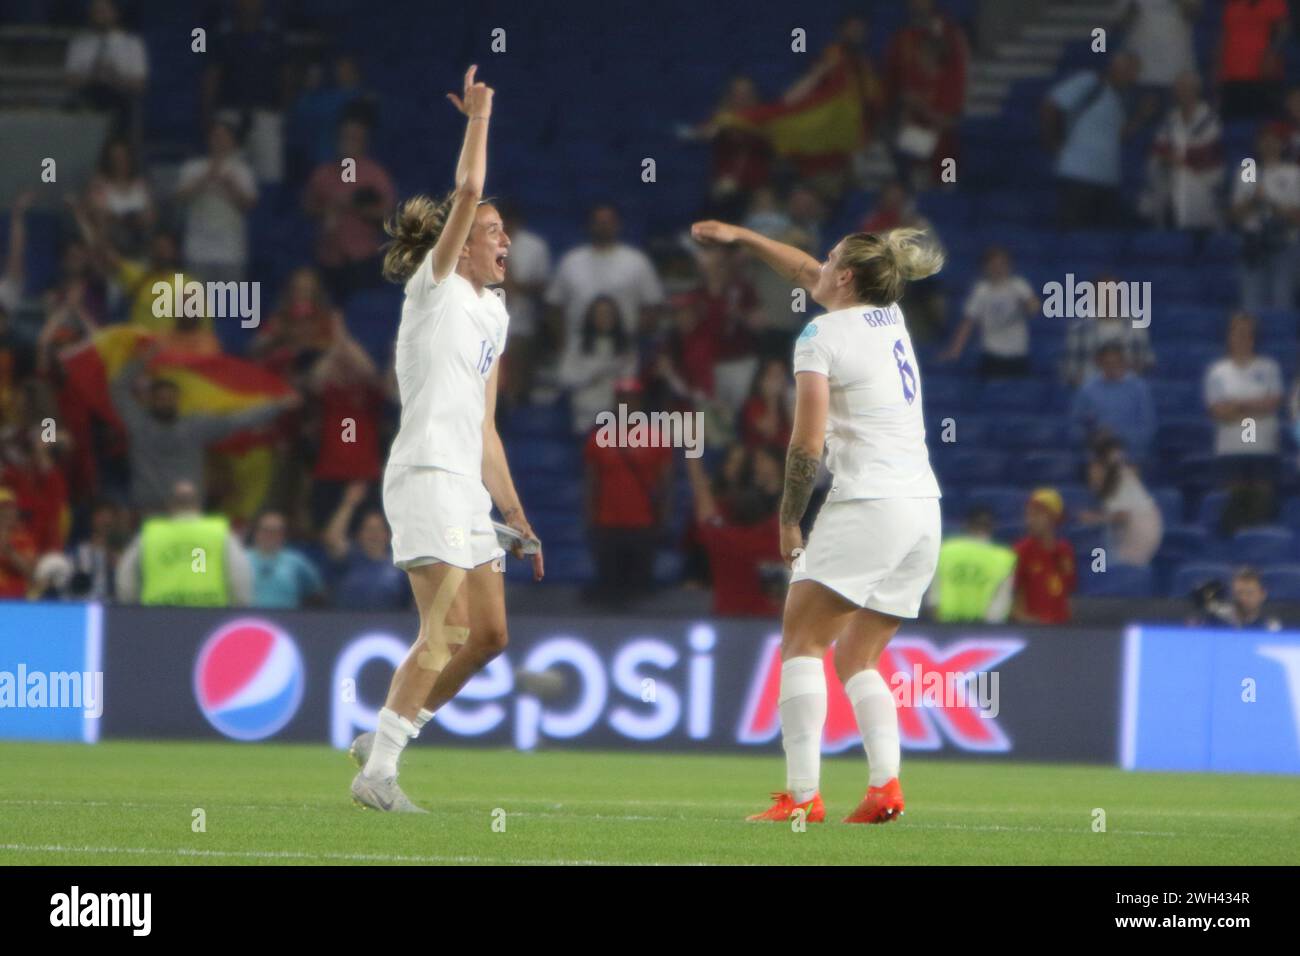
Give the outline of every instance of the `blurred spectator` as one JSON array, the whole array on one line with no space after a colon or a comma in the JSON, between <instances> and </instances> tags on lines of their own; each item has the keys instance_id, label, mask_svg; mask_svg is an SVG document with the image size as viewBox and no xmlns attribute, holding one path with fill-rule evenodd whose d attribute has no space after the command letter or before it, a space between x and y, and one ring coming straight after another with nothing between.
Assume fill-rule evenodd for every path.
<instances>
[{"instance_id":1,"label":"blurred spectator","mask_svg":"<svg viewBox=\"0 0 1300 956\"><path fill-rule=\"evenodd\" d=\"M1243 566L1233 574L1230 593L1221 581L1210 581L1198 587L1192 596L1197 605L1198 614L1187 623L1194 626L1222 627L1234 629L1277 631L1282 629L1282 623L1278 618L1265 612L1267 593L1259 572L1253 567Z\"/></svg>"},{"instance_id":2,"label":"blurred spectator","mask_svg":"<svg viewBox=\"0 0 1300 956\"><path fill-rule=\"evenodd\" d=\"M665 335L651 361L649 370L650 404L655 407L683 406L692 408L708 403L713 397L715 380L714 373L720 348L717 324L707 321L701 301L687 293L680 293L671 300L670 320Z\"/></svg>"},{"instance_id":3,"label":"blurred spectator","mask_svg":"<svg viewBox=\"0 0 1300 956\"><path fill-rule=\"evenodd\" d=\"M187 160L180 168L175 201L184 208L183 255L185 266L210 281L243 281L248 257L247 216L257 201L257 184L252 170L239 152L235 129L227 122L215 121L208 129L208 155Z\"/></svg>"},{"instance_id":4,"label":"blurred spectator","mask_svg":"<svg viewBox=\"0 0 1300 956\"><path fill-rule=\"evenodd\" d=\"M781 206L776 191L767 185L754 190L747 208L743 225L770 238L779 239L793 228L793 222Z\"/></svg>"},{"instance_id":5,"label":"blurred spectator","mask_svg":"<svg viewBox=\"0 0 1300 956\"><path fill-rule=\"evenodd\" d=\"M1279 447L1278 411L1283 397L1282 373L1275 359L1255 353L1257 321L1245 311L1235 313L1228 322L1226 355L1209 366L1204 377L1204 402L1216 427L1214 452L1218 459L1220 474L1230 493L1219 527L1224 534L1230 534L1242 527L1271 521L1276 512L1275 489Z\"/></svg>"},{"instance_id":6,"label":"blurred spectator","mask_svg":"<svg viewBox=\"0 0 1300 956\"><path fill-rule=\"evenodd\" d=\"M301 400L296 394L264 405L227 415L196 413L181 416L179 409L180 392L175 382L160 376L151 377L141 394L141 375L152 352L129 359L109 386L114 406L125 427L129 445L131 504L145 514L166 507L172 489L181 481L189 481L196 490L201 503L204 498L205 453L207 446L236 432L268 423L285 410L300 405Z\"/></svg>"},{"instance_id":7,"label":"blurred spectator","mask_svg":"<svg viewBox=\"0 0 1300 956\"><path fill-rule=\"evenodd\" d=\"M262 323L249 348L250 356L276 374L290 381L300 382L321 354L330 347L342 321L342 313L331 303L315 270L305 266L293 271L286 282L280 300L272 314Z\"/></svg>"},{"instance_id":8,"label":"blurred spectator","mask_svg":"<svg viewBox=\"0 0 1300 956\"><path fill-rule=\"evenodd\" d=\"M823 230L827 216L826 206L821 197L813 190L805 186L796 184L790 190L786 200L786 214L792 229L797 230L807 237L807 242L810 249L821 250L824 242Z\"/></svg>"},{"instance_id":9,"label":"blurred spectator","mask_svg":"<svg viewBox=\"0 0 1300 956\"><path fill-rule=\"evenodd\" d=\"M1219 193L1224 177L1222 126L1215 111L1201 96L1199 77L1194 73L1183 73L1174 82L1174 103L1157 132L1147 165L1148 184L1140 203L1142 214L1157 227L1207 231L1218 228L1221 219Z\"/></svg>"},{"instance_id":10,"label":"blurred spectator","mask_svg":"<svg viewBox=\"0 0 1300 956\"><path fill-rule=\"evenodd\" d=\"M726 91L710 119L691 130L692 135L709 139L712 144L712 167L709 191L709 215L725 219L738 219L753 192L768 183L772 162L772 147L768 139L745 114L761 105L758 92L752 77L738 74L729 80Z\"/></svg>"},{"instance_id":11,"label":"blurred spectator","mask_svg":"<svg viewBox=\"0 0 1300 956\"><path fill-rule=\"evenodd\" d=\"M744 401L758 365L756 328L761 324L757 296L753 287L738 269L739 253L733 249L715 246L700 249L695 256L702 281L687 294L701 316L702 323L710 329L716 346L713 361L713 395L734 414Z\"/></svg>"},{"instance_id":12,"label":"blurred spectator","mask_svg":"<svg viewBox=\"0 0 1300 956\"><path fill-rule=\"evenodd\" d=\"M227 119L241 132L250 164L260 182L277 183L283 178L284 153L283 110L290 88L289 57L280 31L264 14L262 0L234 0L230 15L222 19L212 34L207 55L209 64L202 78L201 119L205 129L217 118Z\"/></svg>"},{"instance_id":13,"label":"blurred spectator","mask_svg":"<svg viewBox=\"0 0 1300 956\"><path fill-rule=\"evenodd\" d=\"M1136 55L1141 63L1137 81L1141 86L1169 89L1181 75L1197 70L1193 29L1202 7L1202 0L1129 0L1125 12L1125 49Z\"/></svg>"},{"instance_id":14,"label":"blurred spectator","mask_svg":"<svg viewBox=\"0 0 1300 956\"><path fill-rule=\"evenodd\" d=\"M1284 158L1281 141L1273 130L1265 129L1258 134L1255 178L1249 182L1235 175L1231 203L1231 219L1242 236L1240 276L1242 306L1250 311L1268 308L1290 309L1294 307L1296 281L1295 272L1300 266L1300 165Z\"/></svg>"},{"instance_id":15,"label":"blurred spectator","mask_svg":"<svg viewBox=\"0 0 1300 956\"><path fill-rule=\"evenodd\" d=\"M925 596L925 604L939 623L975 622L1004 623L1011 610L1017 555L1015 551L993 541L994 515L986 506L976 506L967 514L964 532L946 537L941 545L935 577Z\"/></svg>"},{"instance_id":16,"label":"blurred spectator","mask_svg":"<svg viewBox=\"0 0 1300 956\"><path fill-rule=\"evenodd\" d=\"M1148 566L1158 550L1163 536L1163 520L1159 507L1142 482L1137 471L1126 459L1122 445L1113 439L1094 443L1087 469L1087 487L1101 506L1100 512L1086 512L1079 516L1080 523L1102 525L1105 529L1105 547L1108 563L1142 567Z\"/></svg>"},{"instance_id":17,"label":"blurred spectator","mask_svg":"<svg viewBox=\"0 0 1300 956\"><path fill-rule=\"evenodd\" d=\"M505 279L502 286L510 317L510 350L501 357L507 366L500 383L512 405L520 401L530 393L534 369L540 355L553 353L557 344L546 340L543 318L543 297L552 272L550 247L543 237L528 228L519 208L508 202L497 202L497 208L510 241Z\"/></svg>"},{"instance_id":18,"label":"blurred spectator","mask_svg":"<svg viewBox=\"0 0 1300 956\"><path fill-rule=\"evenodd\" d=\"M561 259L545 295L545 302L552 307L552 322L559 330L556 335L562 349L572 349L578 345L583 320L592 301L602 295L611 296L617 303L628 334L635 336L644 328L653 327L654 312L664 301L664 292L659 278L651 261L643 252L619 240L622 224L618 211L611 205L603 204L592 208L589 219L589 241L567 252Z\"/></svg>"},{"instance_id":19,"label":"blurred spectator","mask_svg":"<svg viewBox=\"0 0 1300 956\"><path fill-rule=\"evenodd\" d=\"M313 428L302 461L314 462L311 473L311 527L321 527L335 510L348 485L355 482L377 482L381 477L383 463L379 432L381 415L385 399L380 374L370 356L349 332L340 313L333 312L334 326L329 345L313 365L305 383L304 392L312 399L307 420Z\"/></svg>"},{"instance_id":20,"label":"blurred spectator","mask_svg":"<svg viewBox=\"0 0 1300 956\"><path fill-rule=\"evenodd\" d=\"M129 140L123 137L112 137L104 144L96 172L86 191L86 207L99 232L114 246L130 257L142 254L156 218L153 200L147 180L139 169L137 155Z\"/></svg>"},{"instance_id":21,"label":"blurred spectator","mask_svg":"<svg viewBox=\"0 0 1300 956\"><path fill-rule=\"evenodd\" d=\"M287 140L289 145L290 181L298 181L318 165L332 159L336 149L338 127L346 119L357 119L373 130L378 120L377 98L363 86L360 68L355 56L342 52L331 61L332 76L327 79L325 63L316 61L307 65L302 85L289 111Z\"/></svg>"},{"instance_id":22,"label":"blurred spectator","mask_svg":"<svg viewBox=\"0 0 1300 956\"><path fill-rule=\"evenodd\" d=\"M69 589L71 595L80 599L102 601L113 600L116 595L116 569L122 553L129 542L125 511L114 504L104 500L91 505L89 534L86 538L72 545L68 552L73 568L73 575Z\"/></svg>"},{"instance_id":23,"label":"blurred spectator","mask_svg":"<svg viewBox=\"0 0 1300 956\"><path fill-rule=\"evenodd\" d=\"M316 260L326 284L336 301L345 302L353 292L378 285L382 281L381 268L384 220L395 207L396 191L391 176L381 164L368 156L369 129L357 119L346 119L339 125L338 158L319 164L310 178L304 196L304 209L317 225Z\"/></svg>"},{"instance_id":24,"label":"blurred spectator","mask_svg":"<svg viewBox=\"0 0 1300 956\"><path fill-rule=\"evenodd\" d=\"M170 488L166 513L147 517L119 560L116 573L116 591L119 602L158 605L218 607L247 606L252 598L251 569L247 552L223 515L202 514L202 493L192 481L178 480Z\"/></svg>"},{"instance_id":25,"label":"blurred spectator","mask_svg":"<svg viewBox=\"0 0 1300 956\"><path fill-rule=\"evenodd\" d=\"M33 190L23 190L16 194L10 209L8 241L3 271L0 275L0 313L11 314L17 310L23 299L26 274L25 269L25 259L27 252L27 228L26 217L36 197Z\"/></svg>"},{"instance_id":26,"label":"blurred spectator","mask_svg":"<svg viewBox=\"0 0 1300 956\"><path fill-rule=\"evenodd\" d=\"M74 36L68 46L64 67L65 81L74 94L74 102L111 115L114 131L134 138L138 130L137 108L148 78L148 59L145 45L139 35L122 29L117 4L112 0L91 0L88 10L88 27Z\"/></svg>"},{"instance_id":27,"label":"blurred spectator","mask_svg":"<svg viewBox=\"0 0 1300 956\"><path fill-rule=\"evenodd\" d=\"M862 157L871 145L877 128L885 119L885 84L867 53L868 24L865 17L851 12L837 23L835 39L822 51L813 67L788 88L781 100L786 107L824 103L838 91L845 89L857 104L858 127L848 139L854 141L856 155ZM853 153L837 149L800 154L795 158L799 178L828 200L837 201L846 185ZM842 121L847 125L847 115Z\"/></svg>"},{"instance_id":28,"label":"blurred spectator","mask_svg":"<svg viewBox=\"0 0 1300 956\"><path fill-rule=\"evenodd\" d=\"M1290 16L1286 0L1224 0L1218 63L1220 110L1227 120L1264 117L1276 111L1280 104L1280 95L1285 72L1285 43L1290 31Z\"/></svg>"},{"instance_id":29,"label":"blurred spectator","mask_svg":"<svg viewBox=\"0 0 1300 956\"><path fill-rule=\"evenodd\" d=\"M596 577L586 596L595 602L615 604L647 593L652 588L655 551L668 513L672 449L647 445L624 447L599 441L599 429L593 429L583 450L586 464L586 510ZM615 402L627 405L629 415L644 408L640 383L630 379L615 386Z\"/></svg>"},{"instance_id":30,"label":"blurred spectator","mask_svg":"<svg viewBox=\"0 0 1300 956\"><path fill-rule=\"evenodd\" d=\"M693 495L696 533L707 554L713 599L712 613L725 617L778 617L781 612L781 591L788 576L780 555L778 511L784 472L782 460L770 449L759 447L748 455L746 474L725 507L715 500L702 459L686 457L686 468Z\"/></svg>"},{"instance_id":31,"label":"blurred spectator","mask_svg":"<svg viewBox=\"0 0 1300 956\"><path fill-rule=\"evenodd\" d=\"M1040 309L1040 300L1026 280L1013 272L1012 260L1005 249L995 246L987 249L982 258L984 276L977 281L965 303L963 319L950 346L940 357L940 361L954 361L960 358L973 331L979 328L981 345L979 375L985 379L1028 376L1031 372L1029 351L1030 339L1029 319Z\"/></svg>"},{"instance_id":32,"label":"blurred spectator","mask_svg":"<svg viewBox=\"0 0 1300 956\"><path fill-rule=\"evenodd\" d=\"M1068 623L1072 617L1071 598L1078 582L1073 547L1056 533L1064 514L1064 506L1060 494L1053 488L1039 488L1032 492L1025 510L1026 536L1015 545L1017 560L1014 577L1014 595L1012 619L1022 623L1057 624Z\"/></svg>"},{"instance_id":33,"label":"blurred spectator","mask_svg":"<svg viewBox=\"0 0 1300 956\"><path fill-rule=\"evenodd\" d=\"M71 517L68 489L60 464L55 457L52 442L44 440L39 416L33 410L24 415L24 421L0 428L0 486L5 486L14 494L19 508L25 516L25 526L32 536L38 552L61 551L65 545Z\"/></svg>"},{"instance_id":34,"label":"blurred spectator","mask_svg":"<svg viewBox=\"0 0 1300 956\"><path fill-rule=\"evenodd\" d=\"M1283 145L1283 156L1290 163L1300 162L1300 86L1289 90L1285 96L1283 114L1266 125L1265 130L1276 136Z\"/></svg>"},{"instance_id":35,"label":"blurred spectator","mask_svg":"<svg viewBox=\"0 0 1300 956\"><path fill-rule=\"evenodd\" d=\"M1052 87L1042 105L1041 114L1045 142L1055 157L1055 173L1059 188L1059 225L1063 228L1096 228L1131 224L1120 189L1122 183L1121 142L1146 120L1140 113L1128 119L1124 97L1135 81L1141 64L1132 53L1115 53L1104 74L1090 70L1079 71Z\"/></svg>"},{"instance_id":36,"label":"blurred spectator","mask_svg":"<svg viewBox=\"0 0 1300 956\"><path fill-rule=\"evenodd\" d=\"M129 301L127 317L130 322L153 332L165 332L175 327L177 318L171 315L158 315L154 309L158 297L153 289L160 283L172 289L178 280L182 287L196 277L184 274L181 268L176 235L165 231L156 232L148 242L148 259L140 260L124 257L113 245L109 237L100 232L84 204L70 199L69 204L89 254L89 261L103 275L113 280L121 294ZM69 285L81 281L81 266L75 261L65 266ZM212 321L206 314L206 301L200 303L203 315L196 318L201 327L210 331Z\"/></svg>"},{"instance_id":37,"label":"blurred spectator","mask_svg":"<svg viewBox=\"0 0 1300 956\"><path fill-rule=\"evenodd\" d=\"M934 225L918 211L915 202L901 181L893 180L883 186L878 196L876 205L863 220L859 231L881 234L901 227L916 228L926 231L930 243L946 255L940 235ZM921 280L907 283L901 305L908 318L908 328L915 341L927 343L936 341L946 330L946 299L941 278L937 275Z\"/></svg>"},{"instance_id":38,"label":"blurred spectator","mask_svg":"<svg viewBox=\"0 0 1300 956\"><path fill-rule=\"evenodd\" d=\"M739 430L741 439L749 449L761 447L776 448L783 452L788 445L792 429L791 394L791 374L787 363L784 359L770 358L764 361L753 377L749 394L740 412Z\"/></svg>"},{"instance_id":39,"label":"blurred spectator","mask_svg":"<svg viewBox=\"0 0 1300 956\"><path fill-rule=\"evenodd\" d=\"M1130 315L1111 315L1110 310L1110 296L1102 293L1113 283L1120 281L1116 276L1105 272L1093 281L1098 292L1094 316L1081 316L1071 319L1067 325L1065 353L1062 362L1061 374L1065 383L1075 388L1102 373L1095 360L1102 346L1113 343L1119 346L1124 354L1126 367L1136 375L1146 375L1155 364L1155 357L1151 349L1149 329L1146 325L1138 327Z\"/></svg>"},{"instance_id":40,"label":"blurred spectator","mask_svg":"<svg viewBox=\"0 0 1300 956\"><path fill-rule=\"evenodd\" d=\"M365 482L358 481L347 485L338 507L321 537L332 564L336 578L335 599L336 606L367 610L402 609L410 606L411 596L406 573L392 564L391 532L381 510L373 508L362 512L351 542L347 532L359 507L371 497L371 490Z\"/></svg>"},{"instance_id":41,"label":"blurred spectator","mask_svg":"<svg viewBox=\"0 0 1300 956\"><path fill-rule=\"evenodd\" d=\"M8 488L0 486L0 599L23 599L27 597L35 568L38 552L35 541L22 519L14 492Z\"/></svg>"},{"instance_id":42,"label":"blurred spectator","mask_svg":"<svg viewBox=\"0 0 1300 956\"><path fill-rule=\"evenodd\" d=\"M1128 367L1124 351L1118 343L1108 342L1099 347L1096 354L1096 362L1101 374L1084 382L1074 394L1069 413L1071 440L1076 446L1109 436L1118 440L1133 462L1144 468L1149 462L1157 425L1154 406L1149 385Z\"/></svg>"},{"instance_id":43,"label":"blurred spectator","mask_svg":"<svg viewBox=\"0 0 1300 956\"><path fill-rule=\"evenodd\" d=\"M958 158L958 126L965 103L969 51L964 32L953 19L937 11L934 0L908 0L909 22L891 38L886 54L886 73L890 101L898 107L896 148L904 163L909 165L912 185L918 189L938 181L943 160Z\"/></svg>"},{"instance_id":44,"label":"blurred spectator","mask_svg":"<svg viewBox=\"0 0 1300 956\"><path fill-rule=\"evenodd\" d=\"M577 347L565 353L557 374L559 382L569 393L572 427L575 434L586 435L594 426L597 413L615 409L615 382L633 375L636 370L636 356L616 301L608 296L601 296L591 302L583 323Z\"/></svg>"},{"instance_id":45,"label":"blurred spectator","mask_svg":"<svg viewBox=\"0 0 1300 956\"><path fill-rule=\"evenodd\" d=\"M324 583L319 572L311 562L297 550L286 546L287 524L284 515L269 510L256 518L253 524L251 540L253 548L249 553L252 581L252 606L262 608L298 608L323 598Z\"/></svg>"}]
</instances>

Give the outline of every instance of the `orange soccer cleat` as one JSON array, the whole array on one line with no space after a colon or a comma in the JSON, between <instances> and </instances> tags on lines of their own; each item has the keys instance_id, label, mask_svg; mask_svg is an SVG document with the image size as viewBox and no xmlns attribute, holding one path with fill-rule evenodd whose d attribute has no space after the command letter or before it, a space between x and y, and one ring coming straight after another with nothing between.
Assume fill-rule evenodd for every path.
<instances>
[{"instance_id":1,"label":"orange soccer cleat","mask_svg":"<svg viewBox=\"0 0 1300 956\"><path fill-rule=\"evenodd\" d=\"M898 778L894 776L881 787L869 787L867 793L858 806L843 822L848 823L888 823L903 815L905 804Z\"/></svg>"},{"instance_id":2,"label":"orange soccer cleat","mask_svg":"<svg viewBox=\"0 0 1300 956\"><path fill-rule=\"evenodd\" d=\"M825 821L825 810L820 793L816 793L810 800L800 804L795 803L791 794L787 792L774 792L772 796L774 803L767 811L746 817L748 821L763 822L783 822L791 819L796 810L805 810L807 823L820 823Z\"/></svg>"}]
</instances>

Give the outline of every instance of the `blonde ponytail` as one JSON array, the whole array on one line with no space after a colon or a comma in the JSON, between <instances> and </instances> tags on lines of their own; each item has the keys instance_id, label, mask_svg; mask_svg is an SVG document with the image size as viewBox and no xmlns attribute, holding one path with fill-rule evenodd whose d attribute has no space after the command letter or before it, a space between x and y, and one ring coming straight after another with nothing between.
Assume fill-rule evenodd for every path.
<instances>
[{"instance_id":1,"label":"blonde ponytail","mask_svg":"<svg viewBox=\"0 0 1300 956\"><path fill-rule=\"evenodd\" d=\"M446 223L455 193L450 193L439 202L426 195L416 195L402 203L393 217L384 223L384 231L393 239L384 245L383 277L391 282L403 283L415 272L429 251L436 243Z\"/></svg>"},{"instance_id":2,"label":"blonde ponytail","mask_svg":"<svg viewBox=\"0 0 1300 956\"><path fill-rule=\"evenodd\" d=\"M856 294L865 305L888 305L901 300L907 283L936 274L944 265L944 255L937 246L926 240L925 230L914 228L898 228L883 234L855 233L845 238L840 246L839 266L853 270Z\"/></svg>"}]
</instances>

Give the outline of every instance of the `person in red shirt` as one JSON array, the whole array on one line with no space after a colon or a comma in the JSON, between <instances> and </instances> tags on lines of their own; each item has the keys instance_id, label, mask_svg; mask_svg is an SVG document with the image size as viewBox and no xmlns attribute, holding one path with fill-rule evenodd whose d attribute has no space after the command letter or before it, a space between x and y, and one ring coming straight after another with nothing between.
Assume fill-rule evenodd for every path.
<instances>
[{"instance_id":1,"label":"person in red shirt","mask_svg":"<svg viewBox=\"0 0 1300 956\"><path fill-rule=\"evenodd\" d=\"M786 361L778 358L768 358L755 374L749 396L741 409L739 424L740 436L747 447L754 448L761 446L784 448L788 446L792 427L792 419L789 402L790 374Z\"/></svg>"},{"instance_id":2,"label":"person in red shirt","mask_svg":"<svg viewBox=\"0 0 1300 956\"><path fill-rule=\"evenodd\" d=\"M670 448L605 442L599 425L590 434L583 452L587 467L587 517L597 578L586 596L600 603L615 603L647 592L651 586L656 542L665 518L673 455ZM617 405L625 404L629 415L642 409L642 385L634 379L620 381L615 390L616 408L609 410L617 414Z\"/></svg>"},{"instance_id":3,"label":"person in red shirt","mask_svg":"<svg viewBox=\"0 0 1300 956\"><path fill-rule=\"evenodd\" d=\"M731 494L726 509L728 515L715 499L701 459L687 457L686 466L693 495L697 537L707 554L712 586L714 615L731 617L780 617L781 597L769 583L770 571L784 572L780 555L778 505L783 486L783 464L769 448L760 448L748 456L748 480Z\"/></svg>"},{"instance_id":4,"label":"person in red shirt","mask_svg":"<svg viewBox=\"0 0 1300 956\"><path fill-rule=\"evenodd\" d=\"M1290 25L1287 0L1227 0L1223 8L1221 43L1218 58L1218 78L1220 86L1220 112L1226 120L1269 116L1278 110L1285 71L1284 53Z\"/></svg>"},{"instance_id":5,"label":"person in red shirt","mask_svg":"<svg viewBox=\"0 0 1300 956\"><path fill-rule=\"evenodd\" d=\"M25 599L28 595L38 551L34 539L24 526L19 513L16 496L8 487L0 487L0 599Z\"/></svg>"},{"instance_id":6,"label":"person in red shirt","mask_svg":"<svg viewBox=\"0 0 1300 956\"><path fill-rule=\"evenodd\" d=\"M326 284L336 301L346 301L355 290L376 286L381 280L381 246L384 240L383 222L396 206L396 191L392 179L383 166L368 156L369 128L359 119L345 119L339 126L339 159L321 164L311 175L304 198L304 210L318 225L316 256ZM355 161L355 179L343 180L340 163L344 160Z\"/></svg>"},{"instance_id":7,"label":"person in red shirt","mask_svg":"<svg viewBox=\"0 0 1300 956\"><path fill-rule=\"evenodd\" d=\"M1023 623L1059 624L1068 622L1071 617L1070 599L1076 587L1077 581L1074 553L1070 544L1056 534L1065 511L1060 493L1050 488L1039 488L1031 494L1025 513L1028 534L1014 546L1018 557L1014 581L1013 619Z\"/></svg>"}]
</instances>

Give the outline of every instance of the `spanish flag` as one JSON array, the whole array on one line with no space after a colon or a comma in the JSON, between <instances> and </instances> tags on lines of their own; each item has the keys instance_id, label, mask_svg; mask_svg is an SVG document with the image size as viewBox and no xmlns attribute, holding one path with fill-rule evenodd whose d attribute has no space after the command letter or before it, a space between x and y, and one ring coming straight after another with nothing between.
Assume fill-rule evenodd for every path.
<instances>
[{"instance_id":1,"label":"spanish flag","mask_svg":"<svg viewBox=\"0 0 1300 956\"><path fill-rule=\"evenodd\" d=\"M728 113L718 117L717 122L755 130L767 137L776 153L789 157L807 168L839 164L864 143L868 133L866 119L880 96L880 85L867 61L834 45L824 54L832 61L826 73L814 87L794 101L778 101L736 113Z\"/></svg>"},{"instance_id":2,"label":"spanish flag","mask_svg":"<svg viewBox=\"0 0 1300 956\"><path fill-rule=\"evenodd\" d=\"M268 403L292 391L286 381L251 362L225 354L199 354L166 346L149 362L149 371L178 385L180 413L228 414ZM109 326L60 354L68 388L95 415L119 428L123 427L112 402L108 387L141 346L158 338L156 334L130 324ZM273 477L273 426L238 432L212 447L212 464L222 475L221 483L232 490L223 501L223 511L234 520L248 520L260 506Z\"/></svg>"}]
</instances>

